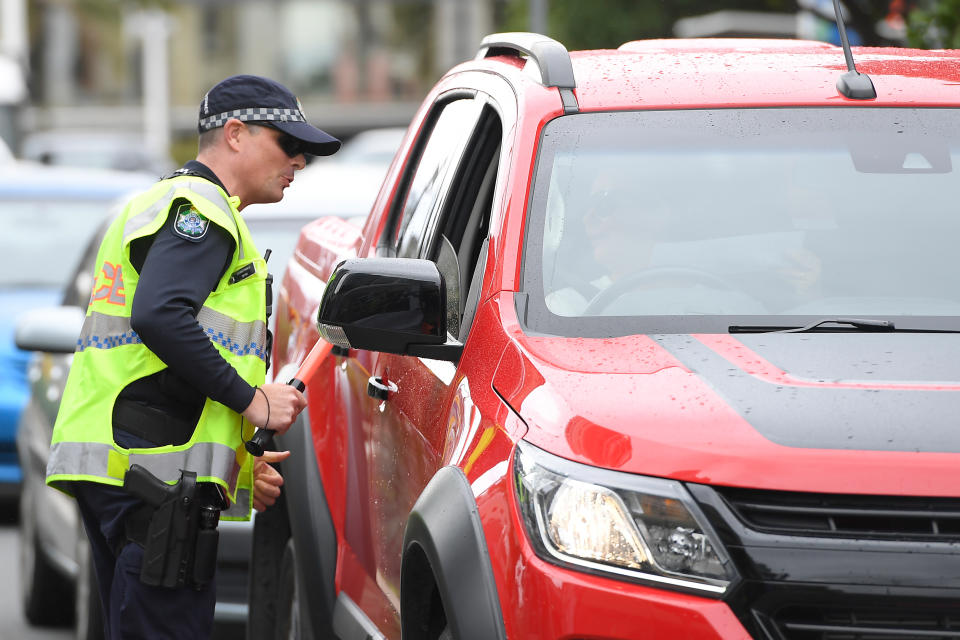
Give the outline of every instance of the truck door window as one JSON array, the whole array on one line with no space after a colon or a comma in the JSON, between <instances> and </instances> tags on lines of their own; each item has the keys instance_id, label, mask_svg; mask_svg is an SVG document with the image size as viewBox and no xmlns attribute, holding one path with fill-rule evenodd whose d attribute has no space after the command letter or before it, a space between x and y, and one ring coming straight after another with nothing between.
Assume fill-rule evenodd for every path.
<instances>
[{"instance_id":1,"label":"truck door window","mask_svg":"<svg viewBox=\"0 0 960 640\"><path fill-rule=\"evenodd\" d=\"M468 306L476 303L476 295L482 282L482 273L474 278L474 270L483 268L478 259L487 236L494 191L499 163L502 134L502 125L496 110L488 102L467 145L469 152L465 153L453 173L440 204L440 213L425 235L420 256L438 261L445 245L455 251L458 273L454 286L458 303L457 316L450 324L460 329L459 335L465 337L473 311Z\"/></svg>"},{"instance_id":2,"label":"truck door window","mask_svg":"<svg viewBox=\"0 0 960 640\"><path fill-rule=\"evenodd\" d=\"M395 237L395 255L402 257L416 257L420 252L424 233L435 210L445 192L443 186L447 180L450 167L456 166L474 129L482 104L472 99L461 99L445 105L431 130L422 134L428 136L414 174L407 182L407 192L401 196L405 201Z\"/></svg>"}]
</instances>

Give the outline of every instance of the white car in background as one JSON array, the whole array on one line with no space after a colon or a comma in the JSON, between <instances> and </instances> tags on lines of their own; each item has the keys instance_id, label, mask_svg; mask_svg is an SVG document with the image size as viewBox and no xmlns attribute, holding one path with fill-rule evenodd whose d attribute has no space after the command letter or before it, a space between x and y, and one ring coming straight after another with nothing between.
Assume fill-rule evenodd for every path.
<instances>
[{"instance_id":1,"label":"white car in background","mask_svg":"<svg viewBox=\"0 0 960 640\"><path fill-rule=\"evenodd\" d=\"M273 213L300 214L312 219L331 215L362 223L375 200L391 162L405 134L405 128L387 127L363 131L350 138L335 155L316 159L296 174L293 184L286 189L283 199L277 203L250 206L243 214L269 215ZM275 252L270 261L270 265L286 265ZM282 274L275 273L278 282ZM258 248L264 249L257 241Z\"/></svg>"},{"instance_id":2,"label":"white car in background","mask_svg":"<svg viewBox=\"0 0 960 640\"><path fill-rule=\"evenodd\" d=\"M14 162L15 159L13 154L9 147L2 137L0 137L0 164L6 164Z\"/></svg>"},{"instance_id":3,"label":"white car in background","mask_svg":"<svg viewBox=\"0 0 960 640\"><path fill-rule=\"evenodd\" d=\"M49 165L145 172L158 178L176 168L170 156L151 152L145 142L142 133L130 131L77 129L53 129L28 133L20 145L22 159Z\"/></svg>"}]
</instances>

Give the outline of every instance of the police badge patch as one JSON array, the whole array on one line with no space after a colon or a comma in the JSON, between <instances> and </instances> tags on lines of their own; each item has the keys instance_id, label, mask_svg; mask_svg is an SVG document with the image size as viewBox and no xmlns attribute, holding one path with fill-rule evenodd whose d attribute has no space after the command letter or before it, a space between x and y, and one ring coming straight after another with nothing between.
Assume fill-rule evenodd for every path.
<instances>
[{"instance_id":1,"label":"police badge patch","mask_svg":"<svg viewBox=\"0 0 960 640\"><path fill-rule=\"evenodd\" d=\"M203 237L207 231L210 221L193 208L191 204L187 203L180 206L177 212L174 227L176 234L192 241L197 241Z\"/></svg>"}]
</instances>

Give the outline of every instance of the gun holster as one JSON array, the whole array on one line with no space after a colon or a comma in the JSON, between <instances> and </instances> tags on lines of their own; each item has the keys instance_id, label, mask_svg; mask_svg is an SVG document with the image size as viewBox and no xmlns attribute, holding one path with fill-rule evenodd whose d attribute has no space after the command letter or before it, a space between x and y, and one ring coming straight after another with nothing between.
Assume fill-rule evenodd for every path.
<instances>
[{"instance_id":1,"label":"gun holster","mask_svg":"<svg viewBox=\"0 0 960 640\"><path fill-rule=\"evenodd\" d=\"M204 491L199 491L195 472L181 471L181 478L176 484L170 485L158 479L140 465L133 464L124 477L124 489L145 502L145 507L131 514L126 523L128 539L144 547L140 579L145 584L154 586L179 587L186 585L199 589L211 581L215 573L218 536L219 506L203 498Z\"/></svg>"}]
</instances>

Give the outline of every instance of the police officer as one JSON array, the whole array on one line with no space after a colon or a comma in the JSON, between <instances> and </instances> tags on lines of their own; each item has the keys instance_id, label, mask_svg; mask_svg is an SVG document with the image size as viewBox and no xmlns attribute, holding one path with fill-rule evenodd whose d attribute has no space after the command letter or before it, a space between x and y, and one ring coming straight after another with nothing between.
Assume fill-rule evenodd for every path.
<instances>
[{"instance_id":1,"label":"police officer","mask_svg":"<svg viewBox=\"0 0 960 640\"><path fill-rule=\"evenodd\" d=\"M216 587L190 564L204 555L186 532L196 532L200 518L184 504L231 519L249 519L251 507L262 509L275 501L282 479L268 463L286 455L272 452L255 461L242 444L260 426L283 433L306 404L302 393L287 384L264 384L269 345L266 317L267 269L239 212L250 204L278 201L305 163L304 154L329 155L339 150L340 141L307 123L298 100L287 88L263 76L237 75L220 82L207 93L200 106L198 157L147 191L133 197L107 231L98 252L96 280L54 430L46 483L75 496L91 545L108 638L208 638L212 629ZM173 564L156 574L157 558L143 552L168 529ZM129 479L146 477L162 498L176 494L178 503L144 500ZM157 523L161 513L180 519Z\"/></svg>"}]
</instances>

